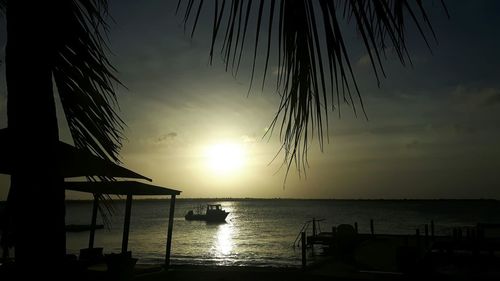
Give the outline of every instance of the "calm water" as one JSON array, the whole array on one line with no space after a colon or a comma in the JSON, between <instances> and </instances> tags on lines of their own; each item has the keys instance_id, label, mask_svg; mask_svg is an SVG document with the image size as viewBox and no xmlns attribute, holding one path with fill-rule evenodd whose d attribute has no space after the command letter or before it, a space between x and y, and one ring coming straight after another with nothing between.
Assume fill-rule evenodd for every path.
<instances>
[{"instance_id":1,"label":"calm water","mask_svg":"<svg viewBox=\"0 0 500 281\"><path fill-rule=\"evenodd\" d=\"M355 201L339 200L217 200L178 200L176 204L172 250L172 262L179 264L250 265L257 266L298 266L300 262L300 250L294 250L292 245L304 222L313 218L326 219L321 223L322 230L330 230L332 225L358 222L360 232L369 232L369 220L373 219L375 223L375 232L384 233L413 234L418 227L422 228L425 223L434 220L437 234L448 234L451 227L473 225L478 222L500 223L500 202L494 201ZM164 258L169 201L146 201L138 200L133 202L129 248L141 263L161 263ZM105 253L120 252L124 207L124 202L117 200L114 204L117 213L112 217L111 230L105 229L96 231L96 247L103 247ZM207 203L219 203L230 213L225 224L209 224L197 221L185 221L184 216L188 210ZM91 202L68 202L67 207L67 224L85 224L90 222ZM75 253L88 246L88 232L68 234L68 252Z\"/></svg>"}]
</instances>

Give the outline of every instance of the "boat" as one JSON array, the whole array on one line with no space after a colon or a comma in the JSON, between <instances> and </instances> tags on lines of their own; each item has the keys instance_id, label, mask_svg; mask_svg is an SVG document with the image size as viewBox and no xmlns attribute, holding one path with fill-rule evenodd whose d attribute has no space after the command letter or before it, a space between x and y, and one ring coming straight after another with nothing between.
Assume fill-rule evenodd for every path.
<instances>
[{"instance_id":1,"label":"boat","mask_svg":"<svg viewBox=\"0 0 500 281\"><path fill-rule=\"evenodd\" d=\"M225 222L226 217L228 216L229 212L223 210L220 204L207 204L206 212L204 214L200 212L196 213L192 210L191 210L185 215L185 219L188 220L200 220L210 222Z\"/></svg>"}]
</instances>

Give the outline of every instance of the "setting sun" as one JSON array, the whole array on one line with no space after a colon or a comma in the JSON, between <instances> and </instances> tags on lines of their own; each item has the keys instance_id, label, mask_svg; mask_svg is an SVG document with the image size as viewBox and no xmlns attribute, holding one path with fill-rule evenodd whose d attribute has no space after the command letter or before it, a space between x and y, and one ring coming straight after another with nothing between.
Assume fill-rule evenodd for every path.
<instances>
[{"instance_id":1,"label":"setting sun","mask_svg":"<svg viewBox=\"0 0 500 281\"><path fill-rule=\"evenodd\" d=\"M215 173L220 174L229 174L237 171L244 165L245 159L244 150L242 146L237 144L231 143L218 143L220 144L215 144L209 147L206 152L207 158L207 164Z\"/></svg>"}]
</instances>

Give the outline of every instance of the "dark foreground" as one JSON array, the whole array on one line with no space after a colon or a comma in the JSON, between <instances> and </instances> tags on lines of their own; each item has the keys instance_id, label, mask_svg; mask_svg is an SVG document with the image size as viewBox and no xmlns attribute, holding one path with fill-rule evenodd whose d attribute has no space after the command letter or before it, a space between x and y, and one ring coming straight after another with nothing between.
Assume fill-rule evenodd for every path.
<instances>
[{"instance_id":1,"label":"dark foreground","mask_svg":"<svg viewBox=\"0 0 500 281\"><path fill-rule=\"evenodd\" d=\"M80 280L85 281L89 280L102 281L116 280L153 281L228 281L232 280L241 281L248 281L252 280L263 281L274 280L278 281L321 280L383 280L387 281L398 280L500 280L500 260L496 259L486 262L479 260L472 263L470 259L456 260L454 264L448 264L439 268L431 269L425 265L411 272L392 272L368 270L363 270L352 264L329 257L318 263L310 265L304 269L300 268L254 267L214 266L176 265L166 269L158 265L137 265L132 272L122 272L110 274L105 264L92 266L82 271L74 268L74 271L67 271L64 275L63 280ZM7 272L3 270L0 274L0 280L16 280L20 277L12 272ZM38 278L35 273L32 277ZM437 260L433 262L441 262Z\"/></svg>"}]
</instances>

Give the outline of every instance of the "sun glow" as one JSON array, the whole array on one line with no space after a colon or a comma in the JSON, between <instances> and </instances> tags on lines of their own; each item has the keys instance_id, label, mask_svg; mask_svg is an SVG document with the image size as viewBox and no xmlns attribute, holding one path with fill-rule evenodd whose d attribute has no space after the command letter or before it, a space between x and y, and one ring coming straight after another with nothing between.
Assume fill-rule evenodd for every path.
<instances>
[{"instance_id":1,"label":"sun glow","mask_svg":"<svg viewBox=\"0 0 500 281\"><path fill-rule=\"evenodd\" d=\"M207 164L214 173L221 175L230 174L235 172L241 169L244 164L245 160L245 155L244 150L242 146L234 143L221 143L210 146L206 152L207 160Z\"/></svg>"}]
</instances>

